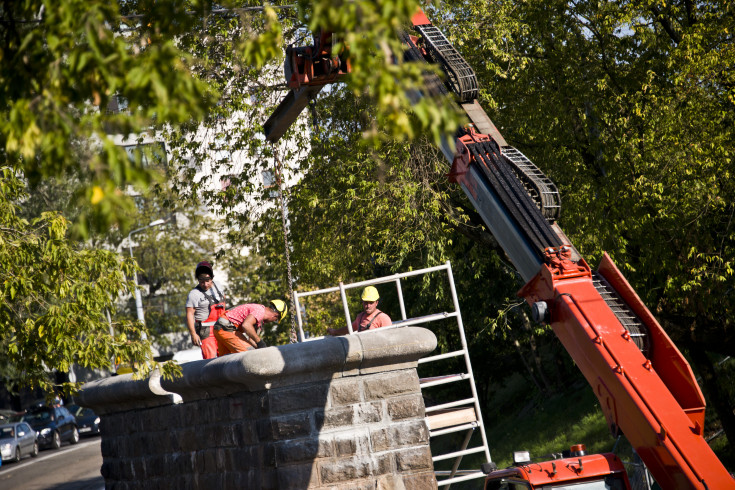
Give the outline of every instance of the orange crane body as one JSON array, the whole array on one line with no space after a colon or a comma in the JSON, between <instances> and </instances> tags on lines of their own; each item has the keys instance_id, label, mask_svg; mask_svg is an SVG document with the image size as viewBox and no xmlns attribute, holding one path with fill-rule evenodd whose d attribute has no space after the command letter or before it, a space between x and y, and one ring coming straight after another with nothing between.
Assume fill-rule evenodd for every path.
<instances>
[{"instance_id":1,"label":"orange crane body","mask_svg":"<svg viewBox=\"0 0 735 490\"><path fill-rule=\"evenodd\" d=\"M688 364L663 330L643 304L606 254L600 268L608 282L614 283L643 318L651 334L650 358L644 355L593 286L591 274L564 273L552 265L544 265L538 275L526 284L519 293L531 305L541 301L549 305L549 324L596 393L612 433L623 432L662 488L734 489L734 481L702 436L704 411L704 400ZM580 260L574 265L587 264Z\"/></svg>"},{"instance_id":2,"label":"orange crane body","mask_svg":"<svg viewBox=\"0 0 735 490\"><path fill-rule=\"evenodd\" d=\"M485 483L485 490L494 490L502 488L502 484L524 483L523 487L534 489L545 489L555 486L596 482L605 482L608 486L600 487L615 490L630 490L623 463L616 455L610 453L568 457L551 461L522 463L515 466L493 472L491 479L487 479Z\"/></svg>"}]
</instances>

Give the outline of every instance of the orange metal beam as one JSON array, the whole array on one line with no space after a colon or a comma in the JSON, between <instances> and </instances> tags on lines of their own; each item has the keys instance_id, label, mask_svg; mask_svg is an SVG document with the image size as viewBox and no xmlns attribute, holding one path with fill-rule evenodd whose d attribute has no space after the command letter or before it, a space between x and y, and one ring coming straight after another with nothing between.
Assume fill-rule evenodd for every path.
<instances>
[{"instance_id":1,"label":"orange metal beam","mask_svg":"<svg viewBox=\"0 0 735 490\"><path fill-rule=\"evenodd\" d=\"M543 300L549 306L551 327L595 391L612 431L624 433L662 488L690 489L734 489L734 481L702 436L702 427L698 415L691 417L688 411L693 408L704 410L703 402L695 401L695 406L682 406L681 401L692 402L692 385L686 376L673 376L672 372L681 373L683 358L670 354L678 351L668 337L658 332L652 351L663 351L664 355L656 358L656 362L644 356L599 294L588 276L563 277L546 264L537 276L518 293L531 304ZM606 273L610 273L612 262L607 258ZM618 279L624 280L618 270Z\"/></svg>"}]
</instances>

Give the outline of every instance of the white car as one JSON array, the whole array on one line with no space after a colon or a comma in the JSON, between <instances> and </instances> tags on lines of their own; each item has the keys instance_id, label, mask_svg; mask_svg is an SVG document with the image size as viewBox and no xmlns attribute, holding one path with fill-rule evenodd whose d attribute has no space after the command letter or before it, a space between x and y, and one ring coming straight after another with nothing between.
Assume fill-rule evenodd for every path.
<instances>
[{"instance_id":1,"label":"white car","mask_svg":"<svg viewBox=\"0 0 735 490\"><path fill-rule=\"evenodd\" d=\"M37 456L39 451L36 432L25 422L18 422L0 425L0 454L3 461L11 461L18 462L25 455Z\"/></svg>"},{"instance_id":2,"label":"white car","mask_svg":"<svg viewBox=\"0 0 735 490\"><path fill-rule=\"evenodd\" d=\"M176 352L173 356L172 360L176 361L179 364L183 364L189 362L203 359L201 348L197 347Z\"/></svg>"}]
</instances>

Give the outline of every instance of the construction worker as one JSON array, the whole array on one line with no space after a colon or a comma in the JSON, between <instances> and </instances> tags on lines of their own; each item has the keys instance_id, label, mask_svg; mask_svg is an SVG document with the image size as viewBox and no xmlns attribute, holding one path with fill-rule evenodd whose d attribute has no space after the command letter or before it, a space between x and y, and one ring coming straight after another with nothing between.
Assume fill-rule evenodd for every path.
<instances>
[{"instance_id":1,"label":"construction worker","mask_svg":"<svg viewBox=\"0 0 735 490\"><path fill-rule=\"evenodd\" d=\"M217 311L225 311L225 296L220 288L214 281L213 269L210 263L202 260L195 268L195 274L198 284L189 292L186 303L187 326L191 337L192 344L201 347L203 359L209 359L217 357L217 342L211 331L211 326L218 316Z\"/></svg>"},{"instance_id":2,"label":"construction worker","mask_svg":"<svg viewBox=\"0 0 735 490\"><path fill-rule=\"evenodd\" d=\"M380 297L377 289L373 286L366 286L361 295L362 305L363 311L358 314L352 325L353 332L359 332L387 326L392 324L390 317L386 314L377 309ZM329 335L336 336L345 335L349 332L347 326L337 329L327 328Z\"/></svg>"},{"instance_id":3,"label":"construction worker","mask_svg":"<svg viewBox=\"0 0 735 490\"><path fill-rule=\"evenodd\" d=\"M217 340L218 352L220 356L237 352L243 352L257 348L265 348L268 344L261 338L263 323L281 321L287 314L287 306L285 302L277 299L270 301L269 306L258 304L243 304L225 312L224 316L220 317L214 325L214 335Z\"/></svg>"}]
</instances>

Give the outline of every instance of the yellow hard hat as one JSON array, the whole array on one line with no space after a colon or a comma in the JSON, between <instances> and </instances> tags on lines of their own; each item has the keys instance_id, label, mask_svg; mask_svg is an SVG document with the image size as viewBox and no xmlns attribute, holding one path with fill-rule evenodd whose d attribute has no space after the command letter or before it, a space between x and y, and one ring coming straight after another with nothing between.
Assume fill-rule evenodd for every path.
<instances>
[{"instance_id":1,"label":"yellow hard hat","mask_svg":"<svg viewBox=\"0 0 735 490\"><path fill-rule=\"evenodd\" d=\"M364 288L361 297L363 301L373 302L379 300L379 294L377 290L374 286L368 286Z\"/></svg>"},{"instance_id":2,"label":"yellow hard hat","mask_svg":"<svg viewBox=\"0 0 735 490\"><path fill-rule=\"evenodd\" d=\"M276 311L280 313L279 321L283 320L286 315L288 310L287 306L285 302L281 300L276 299L270 301L270 306Z\"/></svg>"}]
</instances>

